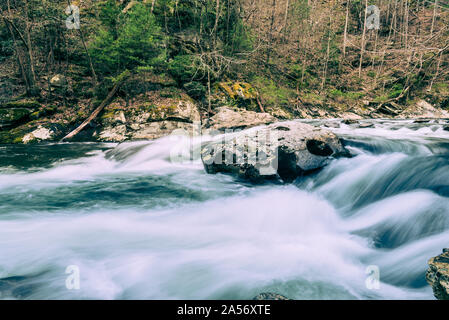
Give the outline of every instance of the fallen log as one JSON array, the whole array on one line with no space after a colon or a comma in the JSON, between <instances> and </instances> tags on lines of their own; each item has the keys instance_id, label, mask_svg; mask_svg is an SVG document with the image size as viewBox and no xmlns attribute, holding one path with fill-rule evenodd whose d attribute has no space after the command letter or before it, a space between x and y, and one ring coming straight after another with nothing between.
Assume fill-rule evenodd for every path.
<instances>
[{"instance_id":1,"label":"fallen log","mask_svg":"<svg viewBox=\"0 0 449 320\"><path fill-rule=\"evenodd\" d=\"M90 122L96 118L103 109L103 108L109 104L121 85L125 82L130 75L130 71L125 71L127 72L122 73L117 81L108 95L102 102L93 112L81 125L64 137L61 141L64 141L72 138L75 136L85 128Z\"/></svg>"}]
</instances>

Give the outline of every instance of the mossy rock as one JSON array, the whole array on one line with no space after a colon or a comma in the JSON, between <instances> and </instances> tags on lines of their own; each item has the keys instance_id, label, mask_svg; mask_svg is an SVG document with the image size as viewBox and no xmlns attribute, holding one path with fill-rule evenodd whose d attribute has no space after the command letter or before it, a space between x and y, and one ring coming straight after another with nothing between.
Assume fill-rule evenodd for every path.
<instances>
[{"instance_id":1,"label":"mossy rock","mask_svg":"<svg viewBox=\"0 0 449 320\"><path fill-rule=\"evenodd\" d=\"M20 144L24 143L24 137L35 131L37 129L42 128L51 130L52 134L51 138L46 141L56 141L60 139L67 133L68 129L67 124L44 122L46 121L32 121L25 124L15 128L8 131L0 131L0 144ZM27 143L36 143L42 140L37 137L28 138Z\"/></svg>"},{"instance_id":2,"label":"mossy rock","mask_svg":"<svg viewBox=\"0 0 449 320\"><path fill-rule=\"evenodd\" d=\"M38 125L33 122L33 121L26 124L8 131L4 131L0 132L0 144L18 144L22 143L22 140L25 135L35 129Z\"/></svg>"},{"instance_id":3,"label":"mossy rock","mask_svg":"<svg viewBox=\"0 0 449 320\"><path fill-rule=\"evenodd\" d=\"M53 114L57 111L57 107L53 106L50 106L46 107L37 111L32 112L30 115L30 119L32 120L36 120Z\"/></svg>"},{"instance_id":4,"label":"mossy rock","mask_svg":"<svg viewBox=\"0 0 449 320\"><path fill-rule=\"evenodd\" d=\"M29 119L31 111L28 109L22 108L18 108L16 109L0 109L0 128L11 127L25 122Z\"/></svg>"},{"instance_id":5,"label":"mossy rock","mask_svg":"<svg viewBox=\"0 0 449 320\"><path fill-rule=\"evenodd\" d=\"M4 104L0 106L2 108L20 108L33 109L37 109L41 107L41 104L34 100L21 100L17 101L13 101L5 103Z\"/></svg>"},{"instance_id":6,"label":"mossy rock","mask_svg":"<svg viewBox=\"0 0 449 320\"><path fill-rule=\"evenodd\" d=\"M218 88L219 88L226 93L229 97L230 98L236 100L236 99L240 99L247 100L256 99L258 95L257 92L251 84L243 82L234 82L236 83L228 82L222 82L218 83Z\"/></svg>"}]
</instances>

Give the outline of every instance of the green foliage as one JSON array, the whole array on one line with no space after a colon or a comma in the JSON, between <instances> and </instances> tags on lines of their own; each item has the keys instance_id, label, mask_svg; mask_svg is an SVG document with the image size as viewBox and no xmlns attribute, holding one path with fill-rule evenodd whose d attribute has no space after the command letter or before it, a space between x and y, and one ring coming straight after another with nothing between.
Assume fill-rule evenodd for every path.
<instances>
[{"instance_id":1,"label":"green foliage","mask_svg":"<svg viewBox=\"0 0 449 320\"><path fill-rule=\"evenodd\" d=\"M202 83L198 82L189 82L185 84L184 83L184 88L187 92L192 98L200 100L201 99L206 95L207 90L205 86Z\"/></svg>"},{"instance_id":2,"label":"green foliage","mask_svg":"<svg viewBox=\"0 0 449 320\"><path fill-rule=\"evenodd\" d=\"M189 82L193 80L197 73L197 63L195 57L191 55L179 55L169 62L168 66L168 70L171 75L181 83L185 82Z\"/></svg>"},{"instance_id":3,"label":"green foliage","mask_svg":"<svg viewBox=\"0 0 449 320\"><path fill-rule=\"evenodd\" d=\"M256 77L252 83L253 86L257 88L264 101L266 106L276 106L289 107L291 100L295 98L296 94L294 90L289 88L279 86L273 80L261 77Z\"/></svg>"},{"instance_id":4,"label":"green foliage","mask_svg":"<svg viewBox=\"0 0 449 320\"><path fill-rule=\"evenodd\" d=\"M163 60L163 52L162 45L163 39L160 27L158 26L149 6L144 4L138 3L131 8L128 12L122 13L118 10L114 0L108 0L101 6L102 27L98 32L97 36L90 50L92 56L95 62L97 70L106 75L114 75L123 70L127 69L132 70L140 66L156 66L161 64Z\"/></svg>"}]
</instances>

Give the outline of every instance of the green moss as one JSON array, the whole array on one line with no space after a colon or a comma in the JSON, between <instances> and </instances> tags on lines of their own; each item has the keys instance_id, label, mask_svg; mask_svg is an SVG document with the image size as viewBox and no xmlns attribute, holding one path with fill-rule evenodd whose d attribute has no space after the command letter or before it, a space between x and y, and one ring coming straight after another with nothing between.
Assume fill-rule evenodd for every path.
<instances>
[{"instance_id":1,"label":"green moss","mask_svg":"<svg viewBox=\"0 0 449 320\"><path fill-rule=\"evenodd\" d=\"M3 123L8 125L11 124L17 123L26 119L30 114L30 110L28 109L23 108L20 108L16 109L0 109L0 123Z\"/></svg>"},{"instance_id":2,"label":"green moss","mask_svg":"<svg viewBox=\"0 0 449 320\"><path fill-rule=\"evenodd\" d=\"M42 106L35 100L21 100L19 101L14 101L6 103L1 106L4 108L17 108L36 109Z\"/></svg>"},{"instance_id":3,"label":"green moss","mask_svg":"<svg viewBox=\"0 0 449 320\"><path fill-rule=\"evenodd\" d=\"M235 99L242 99L246 100L251 99L255 99L257 96L257 92L253 87L251 84L243 82L234 82L236 83L228 82L220 82L219 84L218 82L218 87L230 97L228 98Z\"/></svg>"}]
</instances>

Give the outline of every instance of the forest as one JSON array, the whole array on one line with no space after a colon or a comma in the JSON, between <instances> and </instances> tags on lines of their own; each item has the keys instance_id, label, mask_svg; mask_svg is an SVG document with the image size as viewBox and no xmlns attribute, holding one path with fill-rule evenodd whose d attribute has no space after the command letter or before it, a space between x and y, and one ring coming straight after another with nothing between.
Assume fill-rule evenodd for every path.
<instances>
[{"instance_id":1,"label":"forest","mask_svg":"<svg viewBox=\"0 0 449 320\"><path fill-rule=\"evenodd\" d=\"M202 119L207 119L215 113L216 108L225 105L260 112L267 112L280 119L315 117L331 117L339 112L350 112L366 117L399 116L404 109L422 98L438 108L449 109L449 5L446 1L410 0L373 1L363 0L332 1L304 0L152 0L134 1L104 0L100 1L16 0L5 0L0 6L0 102L5 106L37 106L29 120L49 119L73 128L80 124L108 95L122 75L130 75L118 89L117 95L126 109L138 95L154 90L166 98L186 93L199 107ZM366 24L377 23L375 27Z\"/></svg>"}]
</instances>

